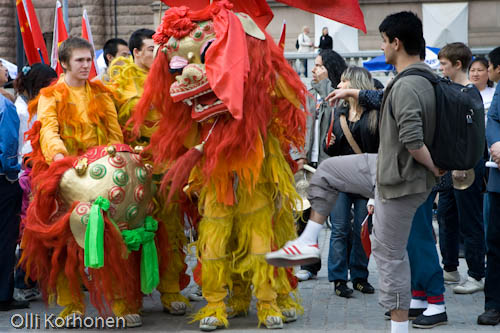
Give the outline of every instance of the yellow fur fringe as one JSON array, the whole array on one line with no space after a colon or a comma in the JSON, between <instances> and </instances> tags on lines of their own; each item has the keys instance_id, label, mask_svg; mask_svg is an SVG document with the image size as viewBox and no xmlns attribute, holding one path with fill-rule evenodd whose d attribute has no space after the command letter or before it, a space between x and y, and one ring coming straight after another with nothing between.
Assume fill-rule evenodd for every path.
<instances>
[{"instance_id":1,"label":"yellow fur fringe","mask_svg":"<svg viewBox=\"0 0 500 333\"><path fill-rule=\"evenodd\" d=\"M222 324L227 328L229 324L227 317L226 306L224 302L217 302L215 303L209 303L204 307L199 310L192 318L191 323L202 320L207 317L214 317Z\"/></svg>"}]
</instances>

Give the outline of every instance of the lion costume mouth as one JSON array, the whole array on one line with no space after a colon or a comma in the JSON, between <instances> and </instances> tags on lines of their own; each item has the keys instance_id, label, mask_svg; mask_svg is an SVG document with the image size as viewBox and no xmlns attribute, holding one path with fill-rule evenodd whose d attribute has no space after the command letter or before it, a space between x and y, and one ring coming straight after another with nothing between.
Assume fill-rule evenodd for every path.
<instances>
[{"instance_id":1,"label":"lion costume mouth","mask_svg":"<svg viewBox=\"0 0 500 333\"><path fill-rule=\"evenodd\" d=\"M176 77L176 82L173 83L170 88L170 94L174 102L183 102L191 108L192 112L191 117L197 121L202 121L219 113L228 112L227 108L221 100L217 98L210 86L205 72L205 68L204 64L190 64L183 68L182 74Z\"/></svg>"}]
</instances>

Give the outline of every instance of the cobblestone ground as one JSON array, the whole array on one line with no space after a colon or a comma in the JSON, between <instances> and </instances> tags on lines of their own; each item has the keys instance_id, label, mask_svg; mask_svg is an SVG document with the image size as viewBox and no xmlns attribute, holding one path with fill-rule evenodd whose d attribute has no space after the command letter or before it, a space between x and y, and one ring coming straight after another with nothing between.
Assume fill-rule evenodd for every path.
<instances>
[{"instance_id":1,"label":"cobblestone ground","mask_svg":"<svg viewBox=\"0 0 500 333\"><path fill-rule=\"evenodd\" d=\"M335 295L333 285L327 279L327 262L329 238L329 230L322 230L320 241L323 265L317 279L300 283L300 292L302 297L305 314L293 323L285 324L283 331L290 332L390 332L390 322L385 320L383 316L384 310L377 304L377 292L373 295L365 295L355 291L353 299L345 299ZM484 304L484 294L480 292L470 295L455 295L448 285L445 294L449 325L433 328L431 332L469 332L473 331L494 332L500 332L500 327L476 326L477 315L482 312ZM197 323L189 323L189 317L178 317L165 314L162 310L159 294L155 292L151 297L144 297L143 327L132 330L143 331L194 332L199 331ZM229 328L221 332L263 332L264 328L257 328L257 318L254 302L247 317L231 319ZM17 312L12 311L0 313L0 332L15 331L10 322L12 316L18 313L24 316L27 311ZM61 308L54 308L46 309L42 301L31 302L30 312L43 316L47 313L58 313ZM374 259L369 264L370 275L369 280L377 290L378 284L378 276ZM189 313L193 313L202 306L205 302L193 302ZM466 265L462 258L459 266L463 278L466 274ZM98 316L94 308L88 308L86 316ZM186 294L195 287L192 283L185 291ZM190 257L189 262L191 268L195 263L194 258ZM410 329L415 332L419 329Z\"/></svg>"}]
</instances>

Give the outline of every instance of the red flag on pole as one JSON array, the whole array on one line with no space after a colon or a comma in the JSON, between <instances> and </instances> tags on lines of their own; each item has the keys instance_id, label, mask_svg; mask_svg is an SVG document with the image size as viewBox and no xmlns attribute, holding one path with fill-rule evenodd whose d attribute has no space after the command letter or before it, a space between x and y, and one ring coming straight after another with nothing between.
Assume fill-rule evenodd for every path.
<instances>
[{"instance_id":1,"label":"red flag on pole","mask_svg":"<svg viewBox=\"0 0 500 333\"><path fill-rule=\"evenodd\" d=\"M32 34L35 47L41 55L42 60L44 64L49 64L48 54L45 41L43 37L34 7L31 0L23 0L24 6L28 13L28 18Z\"/></svg>"},{"instance_id":2,"label":"red flag on pole","mask_svg":"<svg viewBox=\"0 0 500 333\"><path fill-rule=\"evenodd\" d=\"M366 28L364 20L364 17L359 5L358 0L275 0L293 7L298 8L336 21L353 27L361 30L366 33Z\"/></svg>"},{"instance_id":3,"label":"red flag on pole","mask_svg":"<svg viewBox=\"0 0 500 333\"><path fill-rule=\"evenodd\" d=\"M54 20L53 41L51 57L51 66L57 73L59 75L64 72L58 60L58 50L59 46L62 42L68 38L68 34L64 22L61 3L57 0L56 5L55 16Z\"/></svg>"},{"instance_id":4,"label":"red flag on pole","mask_svg":"<svg viewBox=\"0 0 500 333\"><path fill-rule=\"evenodd\" d=\"M16 3L17 14L25 52L29 64L31 65L35 63L41 62L40 54L38 53L34 43L32 34L28 19L27 18L23 2L22 0L17 0Z\"/></svg>"},{"instance_id":5,"label":"red flag on pole","mask_svg":"<svg viewBox=\"0 0 500 333\"><path fill-rule=\"evenodd\" d=\"M92 46L94 52L94 56L92 65L89 76L89 80L97 76L97 62L95 56L95 50L91 29L90 23L88 18L86 9L84 9L82 19L82 38L86 39Z\"/></svg>"},{"instance_id":6,"label":"red flag on pole","mask_svg":"<svg viewBox=\"0 0 500 333\"><path fill-rule=\"evenodd\" d=\"M281 33L278 45L284 50L285 46L286 34L286 20L283 20L282 32Z\"/></svg>"}]
</instances>

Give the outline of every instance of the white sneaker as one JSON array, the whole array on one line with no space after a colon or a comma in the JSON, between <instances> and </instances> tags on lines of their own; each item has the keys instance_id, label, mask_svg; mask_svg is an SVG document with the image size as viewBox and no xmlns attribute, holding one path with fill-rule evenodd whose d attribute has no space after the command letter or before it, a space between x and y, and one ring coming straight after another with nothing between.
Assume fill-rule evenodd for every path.
<instances>
[{"instance_id":1,"label":"white sneaker","mask_svg":"<svg viewBox=\"0 0 500 333\"><path fill-rule=\"evenodd\" d=\"M304 269L300 270L295 274L295 275L299 281L306 281L310 279L316 278L316 275L309 271Z\"/></svg>"},{"instance_id":2,"label":"white sneaker","mask_svg":"<svg viewBox=\"0 0 500 333\"><path fill-rule=\"evenodd\" d=\"M188 294L188 299L191 301L201 301L204 299L202 294L202 290L200 286L196 286L192 291L192 292Z\"/></svg>"},{"instance_id":3,"label":"white sneaker","mask_svg":"<svg viewBox=\"0 0 500 333\"><path fill-rule=\"evenodd\" d=\"M220 322L217 318L213 316L209 316L202 319L199 326L201 331L213 331L217 329L217 328L221 328L225 326Z\"/></svg>"},{"instance_id":4,"label":"white sneaker","mask_svg":"<svg viewBox=\"0 0 500 333\"><path fill-rule=\"evenodd\" d=\"M14 291L13 298L18 301L30 301L38 299L41 295L39 290L36 288L23 289L15 288Z\"/></svg>"},{"instance_id":5,"label":"white sneaker","mask_svg":"<svg viewBox=\"0 0 500 333\"><path fill-rule=\"evenodd\" d=\"M457 270L449 272L443 270L443 275L445 284L450 284L459 283L461 279L459 272Z\"/></svg>"},{"instance_id":6,"label":"white sneaker","mask_svg":"<svg viewBox=\"0 0 500 333\"><path fill-rule=\"evenodd\" d=\"M461 294L470 294L475 292L484 290L484 278L479 281L469 276L468 276L466 280L464 282L457 286L453 289L454 293Z\"/></svg>"},{"instance_id":7,"label":"white sneaker","mask_svg":"<svg viewBox=\"0 0 500 333\"><path fill-rule=\"evenodd\" d=\"M264 325L269 329L282 329L283 327L283 321L281 317L277 316L267 316Z\"/></svg>"},{"instance_id":8,"label":"white sneaker","mask_svg":"<svg viewBox=\"0 0 500 333\"><path fill-rule=\"evenodd\" d=\"M284 247L276 251L267 253L265 257L267 262L272 265L280 267L284 267L302 265L307 265L315 263L319 261L321 256L320 250L318 244L310 245L302 244L304 243L294 240L286 243Z\"/></svg>"}]
</instances>

